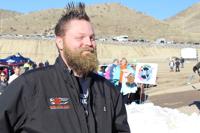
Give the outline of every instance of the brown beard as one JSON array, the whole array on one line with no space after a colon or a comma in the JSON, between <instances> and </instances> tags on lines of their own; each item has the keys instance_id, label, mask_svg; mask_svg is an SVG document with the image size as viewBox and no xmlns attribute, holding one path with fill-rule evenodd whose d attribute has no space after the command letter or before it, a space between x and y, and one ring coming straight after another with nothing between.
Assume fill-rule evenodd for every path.
<instances>
[{"instance_id":1,"label":"brown beard","mask_svg":"<svg viewBox=\"0 0 200 133\"><path fill-rule=\"evenodd\" d=\"M79 48L79 50L75 52L72 51L66 47L64 47L64 57L67 62L67 63L70 68L71 69L78 75L83 76L87 76L88 74L89 73L97 70L98 64L97 56L96 51L96 49L93 49L89 47L85 48ZM83 55L82 53L85 51L91 51L89 52L91 53L87 52L89 53Z\"/></svg>"}]
</instances>

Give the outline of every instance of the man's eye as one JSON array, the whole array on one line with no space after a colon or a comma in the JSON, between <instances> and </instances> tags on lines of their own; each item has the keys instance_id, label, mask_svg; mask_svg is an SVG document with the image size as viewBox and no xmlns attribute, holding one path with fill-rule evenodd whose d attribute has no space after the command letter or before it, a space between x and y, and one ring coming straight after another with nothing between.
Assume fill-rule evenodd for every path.
<instances>
[{"instance_id":1,"label":"man's eye","mask_svg":"<svg viewBox=\"0 0 200 133\"><path fill-rule=\"evenodd\" d=\"M89 40L94 41L95 40L95 36L93 36L89 38L91 39Z\"/></svg>"},{"instance_id":2,"label":"man's eye","mask_svg":"<svg viewBox=\"0 0 200 133\"><path fill-rule=\"evenodd\" d=\"M82 37L76 37L77 40L82 40L84 38Z\"/></svg>"}]
</instances>

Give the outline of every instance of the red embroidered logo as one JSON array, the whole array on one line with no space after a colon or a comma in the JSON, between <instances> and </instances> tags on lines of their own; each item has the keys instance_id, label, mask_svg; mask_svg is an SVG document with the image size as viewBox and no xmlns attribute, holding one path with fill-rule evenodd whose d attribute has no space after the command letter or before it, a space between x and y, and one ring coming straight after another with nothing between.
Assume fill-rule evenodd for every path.
<instances>
[{"instance_id":1,"label":"red embroidered logo","mask_svg":"<svg viewBox=\"0 0 200 133\"><path fill-rule=\"evenodd\" d=\"M49 108L52 109L69 109L70 108L69 101L71 99L67 98L56 97L54 98L50 98L49 101L50 103Z\"/></svg>"}]
</instances>

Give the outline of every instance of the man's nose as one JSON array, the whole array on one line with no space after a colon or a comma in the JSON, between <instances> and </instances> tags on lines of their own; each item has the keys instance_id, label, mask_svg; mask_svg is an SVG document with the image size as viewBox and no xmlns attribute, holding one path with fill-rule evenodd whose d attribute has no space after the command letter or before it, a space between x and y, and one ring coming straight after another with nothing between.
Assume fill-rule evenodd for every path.
<instances>
[{"instance_id":1,"label":"man's nose","mask_svg":"<svg viewBox=\"0 0 200 133\"><path fill-rule=\"evenodd\" d=\"M84 45L88 46L92 46L93 45L91 40L90 37L86 37L84 40Z\"/></svg>"}]
</instances>

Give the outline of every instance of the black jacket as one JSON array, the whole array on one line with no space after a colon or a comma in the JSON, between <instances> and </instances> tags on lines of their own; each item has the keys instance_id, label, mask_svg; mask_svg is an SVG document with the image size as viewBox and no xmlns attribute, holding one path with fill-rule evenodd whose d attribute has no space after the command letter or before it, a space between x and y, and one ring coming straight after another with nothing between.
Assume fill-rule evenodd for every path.
<instances>
[{"instance_id":1,"label":"black jacket","mask_svg":"<svg viewBox=\"0 0 200 133\"><path fill-rule=\"evenodd\" d=\"M4 81L0 81L0 95L4 92L5 88L8 84L7 81L3 82Z\"/></svg>"},{"instance_id":2,"label":"black jacket","mask_svg":"<svg viewBox=\"0 0 200 133\"><path fill-rule=\"evenodd\" d=\"M66 68L60 56L56 61L55 65L44 68L31 71L24 74L19 77L9 85L4 93L0 97L0 132L5 133L123 133L129 133L130 131L127 121L126 109L122 102L122 98L119 92L113 86L113 85L102 77L93 73L86 77L91 80L89 101L90 101L89 117L87 120L86 118L83 107L79 101L79 87L76 78Z\"/></svg>"}]
</instances>

